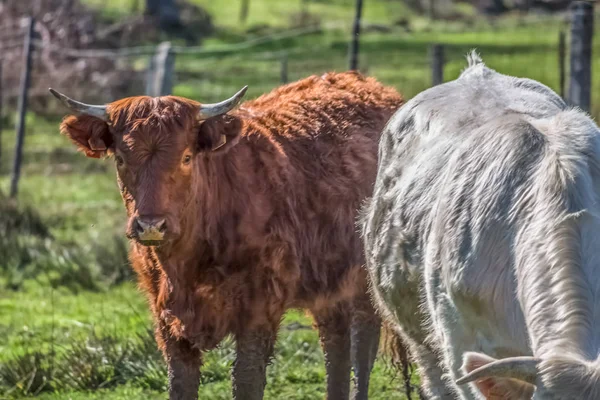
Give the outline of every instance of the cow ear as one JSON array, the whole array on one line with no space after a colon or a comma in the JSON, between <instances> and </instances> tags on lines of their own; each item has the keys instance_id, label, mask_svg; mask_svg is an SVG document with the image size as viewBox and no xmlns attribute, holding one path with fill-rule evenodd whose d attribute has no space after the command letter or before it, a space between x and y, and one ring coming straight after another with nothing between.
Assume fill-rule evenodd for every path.
<instances>
[{"instance_id":1,"label":"cow ear","mask_svg":"<svg viewBox=\"0 0 600 400\"><path fill-rule=\"evenodd\" d=\"M535 387L530 384L516 379L497 377L487 377L474 381L473 383L485 398L489 400L518 399L527 399L532 397ZM466 374L497 360L482 353L469 352L464 354L462 370Z\"/></svg>"},{"instance_id":2,"label":"cow ear","mask_svg":"<svg viewBox=\"0 0 600 400\"><path fill-rule=\"evenodd\" d=\"M96 117L85 115L79 116L69 116L64 119L60 126L61 133L68 137L76 146L78 150L83 152L87 157L96 158L100 158L107 155L108 150L113 146L113 139L106 122Z\"/></svg>"},{"instance_id":3,"label":"cow ear","mask_svg":"<svg viewBox=\"0 0 600 400\"><path fill-rule=\"evenodd\" d=\"M210 118L202 122L198 133L197 146L197 150L201 152L212 153L220 153L225 152L237 144L242 127L242 122L239 118L225 114L215 117Z\"/></svg>"}]
</instances>

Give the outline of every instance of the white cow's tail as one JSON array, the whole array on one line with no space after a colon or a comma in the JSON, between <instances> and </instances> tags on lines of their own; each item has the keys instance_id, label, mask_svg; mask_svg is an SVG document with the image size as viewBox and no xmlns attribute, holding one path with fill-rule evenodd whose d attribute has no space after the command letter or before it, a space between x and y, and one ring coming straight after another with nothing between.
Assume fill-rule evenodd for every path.
<instances>
[{"instance_id":1,"label":"white cow's tail","mask_svg":"<svg viewBox=\"0 0 600 400\"><path fill-rule=\"evenodd\" d=\"M393 367L402 373L405 389L405 394L408 399L412 399L412 394L415 390L411 383L412 376L414 369L410 361L410 357L408 348L398 332L389 323L384 320L382 323L381 340L381 346L383 355L387 357Z\"/></svg>"}]
</instances>

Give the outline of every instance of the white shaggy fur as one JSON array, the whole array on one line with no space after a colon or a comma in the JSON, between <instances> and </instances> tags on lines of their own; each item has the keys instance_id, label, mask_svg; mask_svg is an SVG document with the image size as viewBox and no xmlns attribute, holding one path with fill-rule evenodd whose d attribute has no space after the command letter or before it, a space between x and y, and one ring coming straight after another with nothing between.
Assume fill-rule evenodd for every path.
<instances>
[{"instance_id":1,"label":"white shaggy fur","mask_svg":"<svg viewBox=\"0 0 600 400\"><path fill-rule=\"evenodd\" d=\"M431 399L484 399L476 385L457 386L454 381L463 375L462 364L496 358L531 355L541 359L533 399L600 399L600 144L599 128L585 113L568 107L552 90L536 81L505 76L487 68L476 53L469 55L468 67L457 80L426 90L404 105L389 122L380 141L380 162L374 195L363 211L362 227L374 296L383 314L394 322L407 341L420 368L424 392ZM512 382L500 382L505 398L532 398L533 385L511 388Z\"/></svg>"}]
</instances>

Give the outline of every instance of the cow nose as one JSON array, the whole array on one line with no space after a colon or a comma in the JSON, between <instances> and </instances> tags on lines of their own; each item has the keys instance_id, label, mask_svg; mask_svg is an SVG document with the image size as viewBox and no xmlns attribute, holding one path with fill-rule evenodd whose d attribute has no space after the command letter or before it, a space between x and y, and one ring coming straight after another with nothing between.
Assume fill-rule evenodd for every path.
<instances>
[{"instance_id":1,"label":"cow nose","mask_svg":"<svg viewBox=\"0 0 600 400\"><path fill-rule=\"evenodd\" d=\"M136 224L135 228L139 240L146 241L159 241L163 240L165 235L166 229L166 221L164 218L148 217L139 217L135 219Z\"/></svg>"}]
</instances>

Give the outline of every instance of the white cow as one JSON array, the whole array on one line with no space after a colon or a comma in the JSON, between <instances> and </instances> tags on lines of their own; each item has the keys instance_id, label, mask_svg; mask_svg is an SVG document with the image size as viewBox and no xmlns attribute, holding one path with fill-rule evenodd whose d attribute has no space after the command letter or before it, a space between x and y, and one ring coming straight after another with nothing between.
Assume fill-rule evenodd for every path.
<instances>
[{"instance_id":1,"label":"white cow","mask_svg":"<svg viewBox=\"0 0 600 400\"><path fill-rule=\"evenodd\" d=\"M393 116L381 137L379 169L374 196L363 211L363 232L375 299L382 313L395 324L406 339L419 366L425 395L431 399L600 399L600 133L595 123L582 111L568 107L557 94L536 81L505 76L488 68L474 52L469 57L469 66L457 80L429 89L412 99Z\"/></svg>"}]
</instances>

